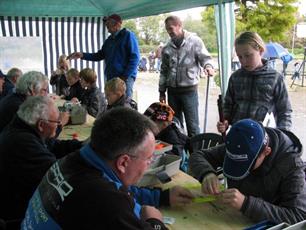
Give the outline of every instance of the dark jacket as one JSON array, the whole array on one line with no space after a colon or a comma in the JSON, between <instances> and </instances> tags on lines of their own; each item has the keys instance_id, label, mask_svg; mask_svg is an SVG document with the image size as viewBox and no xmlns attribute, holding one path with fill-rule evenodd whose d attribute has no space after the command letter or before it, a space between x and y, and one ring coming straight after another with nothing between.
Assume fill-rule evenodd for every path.
<instances>
[{"instance_id":1,"label":"dark jacket","mask_svg":"<svg viewBox=\"0 0 306 230\"><path fill-rule=\"evenodd\" d=\"M70 100L75 97L80 101L81 101L81 98L85 90L82 87L80 83L80 81L77 81L76 83L69 87L69 93L65 98L65 100Z\"/></svg>"},{"instance_id":2,"label":"dark jacket","mask_svg":"<svg viewBox=\"0 0 306 230\"><path fill-rule=\"evenodd\" d=\"M47 173L40 184L29 204L25 218L22 225L22 229L89 229L93 230L98 229L153 229L149 223L140 219L140 211L143 204L158 206L160 201L168 205L168 191L162 192L158 189L154 189L138 188L134 186L125 187L112 169L87 145L82 148L79 152L73 153L65 157L54 164ZM152 218L149 222L153 225L159 225L157 229L165 229L164 225L158 220ZM44 220L36 215L45 216ZM36 212L41 209L41 212Z\"/></svg>"},{"instance_id":3,"label":"dark jacket","mask_svg":"<svg viewBox=\"0 0 306 230\"><path fill-rule=\"evenodd\" d=\"M101 92L100 89L95 86L94 86L89 89L84 90L84 92L81 98L81 104L85 106L89 115L96 117L98 113L99 110L101 110L101 108L105 107L107 103L105 98L104 93Z\"/></svg>"},{"instance_id":4,"label":"dark jacket","mask_svg":"<svg viewBox=\"0 0 306 230\"><path fill-rule=\"evenodd\" d=\"M56 94L60 96L62 95L67 96L68 94L68 88L69 86L67 81L66 78L65 74L61 74L59 75L56 74L52 75L50 80L50 84L55 86L56 92Z\"/></svg>"},{"instance_id":5,"label":"dark jacket","mask_svg":"<svg viewBox=\"0 0 306 230\"><path fill-rule=\"evenodd\" d=\"M44 141L39 135L35 129L28 125L16 116L8 126L4 129L0 135L0 179L1 183L0 196L0 216L3 218L7 218L11 219L23 217L27 204L29 200L44 174L53 163L59 158L81 147L81 142L74 140L64 141L54 140L52 146L47 146Z\"/></svg>"},{"instance_id":6,"label":"dark jacket","mask_svg":"<svg viewBox=\"0 0 306 230\"><path fill-rule=\"evenodd\" d=\"M190 138L184 134L180 132L175 123L171 123L168 127L162 130L161 132L156 135L156 139L159 140L166 142L173 145L173 149L170 152L174 154L182 157L184 151L190 150Z\"/></svg>"},{"instance_id":7,"label":"dark jacket","mask_svg":"<svg viewBox=\"0 0 306 230\"><path fill-rule=\"evenodd\" d=\"M138 110L138 106L136 101L135 101L129 97L126 97L124 94L123 96L119 98L116 102L111 105L107 104L109 105L102 107L100 111L99 112L98 116L102 116L106 111L111 109L124 106L122 107L132 108L130 109Z\"/></svg>"},{"instance_id":8,"label":"dark jacket","mask_svg":"<svg viewBox=\"0 0 306 230\"><path fill-rule=\"evenodd\" d=\"M263 61L264 65L260 68L253 71L247 71L243 69L240 69L233 73L229 80L228 87L224 101L223 111L225 119L227 119L231 125L232 124L239 120L246 118L250 118L259 121L263 121L268 111L269 112L273 112L276 122L277 128L289 130L292 124L291 117L292 110L283 76L275 70L268 66L267 61Z\"/></svg>"},{"instance_id":9,"label":"dark jacket","mask_svg":"<svg viewBox=\"0 0 306 230\"><path fill-rule=\"evenodd\" d=\"M15 89L15 85L9 80L6 77L5 82L3 86L3 90L2 95L4 97L7 95L9 95L13 93Z\"/></svg>"},{"instance_id":10,"label":"dark jacket","mask_svg":"<svg viewBox=\"0 0 306 230\"><path fill-rule=\"evenodd\" d=\"M4 128L13 118L17 112L19 108L20 105L25 101L27 96L22 94L17 93L13 93L13 94L7 96L0 101L0 134Z\"/></svg>"},{"instance_id":11,"label":"dark jacket","mask_svg":"<svg viewBox=\"0 0 306 230\"><path fill-rule=\"evenodd\" d=\"M118 34L114 37L111 35L107 38L103 44L102 49L95 53L83 53L83 60L96 61L105 60L105 68L104 72L107 80L109 80L115 77L122 77L127 78L131 77L135 79L137 74L137 67L139 62L140 56L137 38L134 33L124 28L125 29L120 30Z\"/></svg>"},{"instance_id":12,"label":"dark jacket","mask_svg":"<svg viewBox=\"0 0 306 230\"><path fill-rule=\"evenodd\" d=\"M245 178L241 180L227 180L229 188L237 188L246 198L240 211L245 215L256 221L267 220L277 223L286 222L292 224L306 219L306 197L305 174L304 170L305 166L301 158L302 150L302 145L296 136L292 133L288 131L283 131L276 129L266 128L269 138L269 145L272 150L271 154L266 158L261 166L252 172ZM193 176L200 181L210 172L216 173L217 167L222 167L225 154L225 145L223 144L212 148L196 152L191 155L189 165Z\"/></svg>"}]
</instances>

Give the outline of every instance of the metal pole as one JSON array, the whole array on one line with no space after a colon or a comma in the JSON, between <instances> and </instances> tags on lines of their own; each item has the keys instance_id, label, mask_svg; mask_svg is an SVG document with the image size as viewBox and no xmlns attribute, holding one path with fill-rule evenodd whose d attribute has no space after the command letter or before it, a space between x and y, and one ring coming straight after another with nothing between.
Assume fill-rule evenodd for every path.
<instances>
[{"instance_id":1,"label":"metal pole","mask_svg":"<svg viewBox=\"0 0 306 230\"><path fill-rule=\"evenodd\" d=\"M295 23L293 30L292 41L292 50L291 52L294 56L294 52L295 40L296 26L296 25Z\"/></svg>"},{"instance_id":2,"label":"metal pole","mask_svg":"<svg viewBox=\"0 0 306 230\"><path fill-rule=\"evenodd\" d=\"M208 107L208 103L209 89L209 85L210 77L212 76L208 75L207 76L207 83L206 94L205 109L204 122L203 133L206 133L207 121Z\"/></svg>"}]
</instances>

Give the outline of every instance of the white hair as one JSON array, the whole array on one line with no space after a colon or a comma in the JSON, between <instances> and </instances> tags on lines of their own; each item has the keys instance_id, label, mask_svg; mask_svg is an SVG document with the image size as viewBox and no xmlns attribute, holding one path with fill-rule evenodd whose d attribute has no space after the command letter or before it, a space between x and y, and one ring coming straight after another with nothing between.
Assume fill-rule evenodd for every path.
<instances>
[{"instance_id":1,"label":"white hair","mask_svg":"<svg viewBox=\"0 0 306 230\"><path fill-rule=\"evenodd\" d=\"M26 100L19 108L17 112L18 117L26 123L31 126L35 126L39 120L48 120L49 118L49 111L51 107L50 104L53 102L51 98L44 96L31 96L26 99Z\"/></svg>"},{"instance_id":2,"label":"white hair","mask_svg":"<svg viewBox=\"0 0 306 230\"><path fill-rule=\"evenodd\" d=\"M31 71L26 73L20 78L18 78L16 85L16 93L24 94L25 95L38 94L42 88L44 84L48 84L48 77L47 77L43 74L41 72L35 71Z\"/></svg>"}]
</instances>

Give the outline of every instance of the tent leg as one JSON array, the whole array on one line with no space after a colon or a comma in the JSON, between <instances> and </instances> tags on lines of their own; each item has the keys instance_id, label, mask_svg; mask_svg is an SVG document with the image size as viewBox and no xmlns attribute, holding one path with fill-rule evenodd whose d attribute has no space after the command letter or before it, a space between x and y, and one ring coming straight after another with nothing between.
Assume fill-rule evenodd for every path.
<instances>
[{"instance_id":1,"label":"tent leg","mask_svg":"<svg viewBox=\"0 0 306 230\"><path fill-rule=\"evenodd\" d=\"M207 122L208 108L208 101L209 91L210 77L212 77L208 75L207 77L207 81L206 96L205 107L204 122L203 133L206 133Z\"/></svg>"}]
</instances>

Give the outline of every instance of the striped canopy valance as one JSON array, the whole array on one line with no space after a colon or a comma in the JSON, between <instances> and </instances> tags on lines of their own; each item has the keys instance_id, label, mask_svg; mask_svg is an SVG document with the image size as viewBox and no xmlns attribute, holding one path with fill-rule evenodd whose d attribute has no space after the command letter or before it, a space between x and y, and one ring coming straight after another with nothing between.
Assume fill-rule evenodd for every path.
<instances>
[{"instance_id":1,"label":"striped canopy valance","mask_svg":"<svg viewBox=\"0 0 306 230\"><path fill-rule=\"evenodd\" d=\"M56 69L59 56L63 54L67 55L75 51L90 52L95 52L99 50L103 43L103 23L101 17L6 17L0 16L0 37L40 37L42 40L42 45L44 69L45 74L50 77L52 71ZM95 70L98 76L99 81L98 83L101 88L103 88L103 81L101 81L103 74L103 67L102 62L91 62L79 60L72 60L71 67L80 70L84 68L91 68Z\"/></svg>"}]
</instances>

